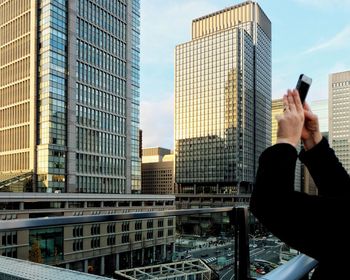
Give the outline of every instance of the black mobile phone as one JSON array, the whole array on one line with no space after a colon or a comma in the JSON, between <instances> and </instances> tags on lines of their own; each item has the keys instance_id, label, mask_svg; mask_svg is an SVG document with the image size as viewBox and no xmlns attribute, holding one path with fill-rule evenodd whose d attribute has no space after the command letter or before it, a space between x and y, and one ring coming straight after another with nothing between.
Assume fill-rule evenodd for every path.
<instances>
[{"instance_id":1,"label":"black mobile phone","mask_svg":"<svg viewBox=\"0 0 350 280\"><path fill-rule=\"evenodd\" d=\"M298 90L300 98L302 103L304 103L305 99L312 82L312 79L304 74L301 74L299 77L296 87L297 91Z\"/></svg>"}]
</instances>

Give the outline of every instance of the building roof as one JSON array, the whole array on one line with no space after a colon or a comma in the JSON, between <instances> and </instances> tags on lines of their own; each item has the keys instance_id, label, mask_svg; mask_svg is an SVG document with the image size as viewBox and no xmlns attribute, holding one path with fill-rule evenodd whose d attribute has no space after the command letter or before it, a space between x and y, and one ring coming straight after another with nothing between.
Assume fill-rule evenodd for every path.
<instances>
[{"instance_id":1,"label":"building roof","mask_svg":"<svg viewBox=\"0 0 350 280\"><path fill-rule=\"evenodd\" d=\"M23 260L0 256L0 278L7 276L9 279L18 280L78 280L96 280L111 279L109 278L103 277L71 270L56 267L32 262Z\"/></svg>"},{"instance_id":2,"label":"building roof","mask_svg":"<svg viewBox=\"0 0 350 280\"><path fill-rule=\"evenodd\" d=\"M27 193L5 192L0 192L0 201L4 200L8 202L23 201L51 201L49 200L58 201L152 201L157 200L161 201L166 200L172 200L176 199L174 195L161 195L131 194L107 194L85 193Z\"/></svg>"},{"instance_id":3,"label":"building roof","mask_svg":"<svg viewBox=\"0 0 350 280\"><path fill-rule=\"evenodd\" d=\"M204 277L200 279L210 279L212 272L211 268L200 259L193 259L179 262L175 262L171 263L152 266L142 267L131 269L116 271L115 272L117 279L132 279L136 280L143 279L168 279L166 280L175 279L187 279L188 276L201 275L209 278Z\"/></svg>"}]
</instances>

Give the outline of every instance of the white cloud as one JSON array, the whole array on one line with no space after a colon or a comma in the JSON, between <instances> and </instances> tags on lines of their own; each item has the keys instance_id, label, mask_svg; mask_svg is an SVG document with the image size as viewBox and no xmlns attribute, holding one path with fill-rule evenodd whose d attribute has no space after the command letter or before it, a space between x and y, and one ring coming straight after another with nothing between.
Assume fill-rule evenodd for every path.
<instances>
[{"instance_id":1,"label":"white cloud","mask_svg":"<svg viewBox=\"0 0 350 280\"><path fill-rule=\"evenodd\" d=\"M142 63L173 63L173 55L174 49L177 44L183 43L191 39L191 23L193 19L224 8L221 0L219 4L215 1L203 0L144 0L141 3L141 51L142 49L141 60ZM228 6L231 1L227 0Z\"/></svg>"},{"instance_id":2,"label":"white cloud","mask_svg":"<svg viewBox=\"0 0 350 280\"><path fill-rule=\"evenodd\" d=\"M184 43L191 40L191 28L192 20L199 17L232 5L232 0L215 1L209 0L141 0L141 7L141 103L140 110L141 128L143 131L143 146L160 146L173 149L173 119L173 75L174 51L177 44Z\"/></svg>"},{"instance_id":3,"label":"white cloud","mask_svg":"<svg viewBox=\"0 0 350 280\"><path fill-rule=\"evenodd\" d=\"M350 44L350 25L347 25L339 32L332 37L325 41L321 43L310 48L304 52L304 54L308 54L323 50L328 50L341 49L341 48L346 46L347 48Z\"/></svg>"},{"instance_id":4,"label":"white cloud","mask_svg":"<svg viewBox=\"0 0 350 280\"><path fill-rule=\"evenodd\" d=\"M167 99L156 101L145 101L141 102L141 113L140 115L141 119L141 123L140 127L143 132L143 147L153 147L158 146L173 149L174 143L173 145L174 117L174 105L172 96L173 95L169 94L170 97Z\"/></svg>"},{"instance_id":5,"label":"white cloud","mask_svg":"<svg viewBox=\"0 0 350 280\"><path fill-rule=\"evenodd\" d=\"M350 0L294 0L297 2L303 5L304 5L317 8L318 9L326 10L331 9L340 9L349 8L350 6Z\"/></svg>"}]
</instances>

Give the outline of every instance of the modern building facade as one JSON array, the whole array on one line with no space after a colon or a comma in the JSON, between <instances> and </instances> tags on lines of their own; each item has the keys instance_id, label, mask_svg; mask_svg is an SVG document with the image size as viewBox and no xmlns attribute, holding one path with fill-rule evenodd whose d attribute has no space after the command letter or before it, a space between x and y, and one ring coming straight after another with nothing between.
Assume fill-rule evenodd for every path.
<instances>
[{"instance_id":1,"label":"modern building facade","mask_svg":"<svg viewBox=\"0 0 350 280\"><path fill-rule=\"evenodd\" d=\"M174 194L174 155L171 150L158 147L152 148L144 148L142 152L142 194Z\"/></svg>"},{"instance_id":2,"label":"modern building facade","mask_svg":"<svg viewBox=\"0 0 350 280\"><path fill-rule=\"evenodd\" d=\"M95 1L80 0L76 1L56 0L45 1L7 0L0 3L0 145L0 176L17 176L32 173L32 191L47 192L121 193L139 192L141 185L141 161L139 155L139 15L139 0Z\"/></svg>"},{"instance_id":3,"label":"modern building facade","mask_svg":"<svg viewBox=\"0 0 350 280\"><path fill-rule=\"evenodd\" d=\"M350 172L350 102L350 71L344 71L346 72L333 73L329 75L329 141L336 154L339 158L342 164L347 171Z\"/></svg>"},{"instance_id":4,"label":"modern building facade","mask_svg":"<svg viewBox=\"0 0 350 280\"><path fill-rule=\"evenodd\" d=\"M283 99L276 99L272 100L272 114L271 122L272 126L271 137L271 145L272 145L276 144L277 136L277 132L278 124L276 118L278 115L283 114Z\"/></svg>"},{"instance_id":5,"label":"modern building facade","mask_svg":"<svg viewBox=\"0 0 350 280\"><path fill-rule=\"evenodd\" d=\"M328 111L329 105L329 100L327 99L323 99L321 100L314 100L309 102L312 112L318 116L319 124L321 133L325 136L328 136L329 130L329 109Z\"/></svg>"},{"instance_id":6,"label":"modern building facade","mask_svg":"<svg viewBox=\"0 0 350 280\"><path fill-rule=\"evenodd\" d=\"M274 99L276 100L272 100L272 112L271 125L272 129L271 140L271 145L272 145L276 144L277 138L278 123L276 117L279 115L283 114L283 99ZM304 185L304 167L299 160L296 163L295 177L295 181L294 188L299 191L302 190L302 186ZM300 145L298 145L297 149L300 150Z\"/></svg>"},{"instance_id":7,"label":"modern building facade","mask_svg":"<svg viewBox=\"0 0 350 280\"><path fill-rule=\"evenodd\" d=\"M329 137L329 128L328 124L329 120L328 115L328 99L324 99L322 100L318 100L310 101L309 103L313 113L317 115L318 117L319 122L320 130L323 136L328 139ZM314 195L318 194L318 191L314 181L307 169L305 166L304 173L304 191L307 193Z\"/></svg>"},{"instance_id":8,"label":"modern building facade","mask_svg":"<svg viewBox=\"0 0 350 280\"><path fill-rule=\"evenodd\" d=\"M112 222L104 222L77 224L36 229L9 231L0 231L0 255L15 258L62 267L74 270L102 275L112 275L115 270L154 264L166 260L170 260L174 250L176 217L165 217L148 219L124 220ZM89 215L102 215L135 212L175 210L175 197L170 195L155 195L99 194L27 193L0 193L1 220L25 219L44 217L80 216Z\"/></svg>"},{"instance_id":9,"label":"modern building facade","mask_svg":"<svg viewBox=\"0 0 350 280\"><path fill-rule=\"evenodd\" d=\"M175 152L176 182L179 193L236 193L238 186L249 185L253 183L259 155L271 143L271 22L257 3L248 1L193 20L192 25L192 40L177 46L175 52Z\"/></svg>"}]
</instances>

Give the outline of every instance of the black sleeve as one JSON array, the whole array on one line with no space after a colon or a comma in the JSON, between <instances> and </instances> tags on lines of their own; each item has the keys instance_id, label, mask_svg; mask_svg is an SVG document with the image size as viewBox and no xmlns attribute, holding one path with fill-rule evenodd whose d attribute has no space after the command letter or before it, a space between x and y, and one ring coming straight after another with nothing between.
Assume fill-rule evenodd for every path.
<instances>
[{"instance_id":1,"label":"black sleeve","mask_svg":"<svg viewBox=\"0 0 350 280\"><path fill-rule=\"evenodd\" d=\"M339 248L342 248L337 228L341 227L341 219L347 219L347 215L346 204L339 199L313 196L294 191L294 180L295 166L297 158L297 152L295 148L288 144L277 144L265 150L260 157L258 170L254 187L250 203L250 209L255 216L266 228L283 241L294 248L320 261L327 260L332 256L333 260L337 259ZM332 240L332 242L325 242L325 240Z\"/></svg>"},{"instance_id":2,"label":"black sleeve","mask_svg":"<svg viewBox=\"0 0 350 280\"><path fill-rule=\"evenodd\" d=\"M306 165L319 191L319 195L326 196L330 196L341 197L345 195L350 195L350 179L349 175L340 162L336 156L334 150L330 148L327 139L323 138L320 143L308 151L302 150L299 156L300 160Z\"/></svg>"}]
</instances>

